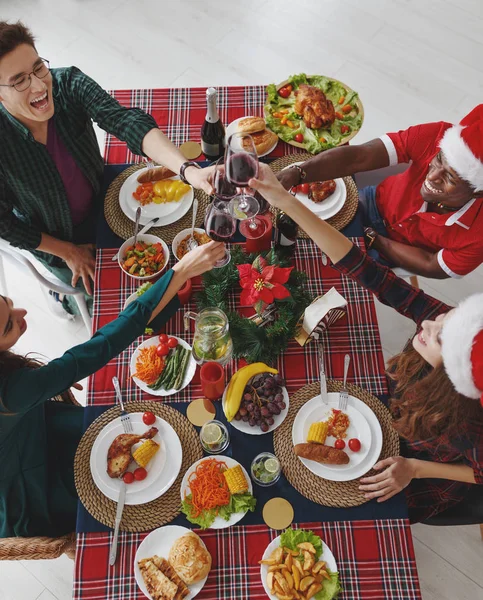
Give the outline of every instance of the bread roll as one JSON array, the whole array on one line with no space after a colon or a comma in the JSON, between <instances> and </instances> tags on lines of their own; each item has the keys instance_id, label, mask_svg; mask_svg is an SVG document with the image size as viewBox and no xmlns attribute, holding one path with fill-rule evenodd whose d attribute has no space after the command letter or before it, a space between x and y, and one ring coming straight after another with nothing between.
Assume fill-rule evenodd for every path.
<instances>
[{"instance_id":1,"label":"bread roll","mask_svg":"<svg viewBox=\"0 0 483 600\"><path fill-rule=\"evenodd\" d=\"M246 117L241 119L238 123L238 131L241 132L251 134L257 132L263 131L265 128L265 120L261 117Z\"/></svg>"},{"instance_id":2,"label":"bread roll","mask_svg":"<svg viewBox=\"0 0 483 600\"><path fill-rule=\"evenodd\" d=\"M136 178L139 183L146 183L152 181L159 181L176 175L177 174L166 167L162 166L160 167L150 168L144 171Z\"/></svg>"},{"instance_id":3,"label":"bread roll","mask_svg":"<svg viewBox=\"0 0 483 600\"><path fill-rule=\"evenodd\" d=\"M297 456L320 463L340 465L348 464L350 459L346 452L329 446L313 443L299 443L294 446L294 451Z\"/></svg>"},{"instance_id":4,"label":"bread roll","mask_svg":"<svg viewBox=\"0 0 483 600\"><path fill-rule=\"evenodd\" d=\"M264 129L263 131L251 134L250 134L254 142L257 153L259 156L267 152L278 140L278 136L274 133L268 129ZM243 143L244 148L247 149L247 144Z\"/></svg>"},{"instance_id":5,"label":"bread roll","mask_svg":"<svg viewBox=\"0 0 483 600\"><path fill-rule=\"evenodd\" d=\"M204 546L200 538L193 531L177 539L171 548L168 560L178 575L185 584L189 585L202 580L207 576L211 568L211 556Z\"/></svg>"}]
</instances>

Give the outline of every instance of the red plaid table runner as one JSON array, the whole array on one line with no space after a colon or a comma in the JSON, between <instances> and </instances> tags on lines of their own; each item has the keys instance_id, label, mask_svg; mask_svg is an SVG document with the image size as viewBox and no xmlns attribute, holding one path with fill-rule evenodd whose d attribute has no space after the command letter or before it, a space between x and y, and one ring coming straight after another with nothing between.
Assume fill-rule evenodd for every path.
<instances>
[{"instance_id":1,"label":"red plaid table runner","mask_svg":"<svg viewBox=\"0 0 483 600\"><path fill-rule=\"evenodd\" d=\"M206 112L206 88L177 88L171 89L118 90L109 92L125 107L138 107L152 115L163 132L178 146L187 141L200 141L201 128ZM263 116L263 108L266 98L265 86L218 87L218 110L225 127L234 120L246 115ZM107 164L139 163L143 158L132 154L125 143L107 133L104 158ZM269 156L278 157L301 152L297 148L280 141L277 147Z\"/></svg>"},{"instance_id":2,"label":"red plaid table runner","mask_svg":"<svg viewBox=\"0 0 483 600\"><path fill-rule=\"evenodd\" d=\"M308 277L308 287L316 296L326 292L334 286L348 302L348 315L332 325L325 335L326 374L329 378L342 379L344 354L349 353L352 357L348 380L378 395L388 393L384 369L384 364L374 304L371 294L330 266L322 266L320 250L309 240L299 240L295 257L295 268L305 272ZM103 249L97 252L96 279L96 301L94 305L94 330L108 323L119 314L126 299L137 287L131 278L120 270L118 264L110 260L117 250ZM112 376L117 375L127 398L134 400L153 399L135 385L130 377L129 366L132 353L139 343L138 340L118 357L91 377L88 402L98 404L113 404L115 395L112 386ZM279 368L286 380L289 393L293 393L308 382L317 381L318 371L316 345L311 342L303 350L296 341L292 341L279 360ZM194 299L177 313L169 322L169 333L182 337L192 344L193 328L188 332L183 331L183 312L196 309ZM191 385L175 395L168 398L170 402L187 401L202 395L198 372ZM239 306L239 294L234 292L230 300L230 308L244 312L251 309ZM194 284L194 290L199 289L200 282ZM362 240L355 239L355 243L362 244Z\"/></svg>"},{"instance_id":3,"label":"red plaid table runner","mask_svg":"<svg viewBox=\"0 0 483 600\"><path fill-rule=\"evenodd\" d=\"M332 551L337 562L343 591L339 598L349 600L359 599L370 600L416 600L421 598L410 529L407 521L395 519L382 521L346 521L330 523L308 523L303 525L322 537ZM213 564L205 586L198 596L199 600L244 599L267 599L261 580L259 562L266 547L278 534L264 526L234 527L222 530L198 531L213 558ZM78 539L74 586L74 599L105 600L141 600L144 596L137 586L133 572L133 566L136 549L146 534L128 534L120 532L118 558L115 567L109 567L108 559L111 536L107 534L79 534Z\"/></svg>"}]
</instances>

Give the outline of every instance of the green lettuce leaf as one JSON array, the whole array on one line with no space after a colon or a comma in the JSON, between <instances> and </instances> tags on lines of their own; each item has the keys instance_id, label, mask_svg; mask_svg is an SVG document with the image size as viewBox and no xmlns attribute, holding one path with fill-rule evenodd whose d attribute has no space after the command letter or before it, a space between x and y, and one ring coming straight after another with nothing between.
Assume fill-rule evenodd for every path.
<instances>
[{"instance_id":1,"label":"green lettuce leaf","mask_svg":"<svg viewBox=\"0 0 483 600\"><path fill-rule=\"evenodd\" d=\"M294 89L298 87L302 84L308 84L309 82L306 74L302 73L301 74L293 75L288 78L288 82L291 84Z\"/></svg>"},{"instance_id":2,"label":"green lettuce leaf","mask_svg":"<svg viewBox=\"0 0 483 600\"><path fill-rule=\"evenodd\" d=\"M325 579L324 581L322 590L316 594L314 598L317 600L332 600L338 596L342 589L340 583L339 576L338 572L332 572L328 570L330 576L329 580Z\"/></svg>"},{"instance_id":3,"label":"green lettuce leaf","mask_svg":"<svg viewBox=\"0 0 483 600\"><path fill-rule=\"evenodd\" d=\"M322 553L323 547L321 538L311 531L305 530L288 528L282 535L281 533L280 545L291 549L292 550L297 550L297 545L304 542L311 542L316 551L316 558L318 560Z\"/></svg>"},{"instance_id":4,"label":"green lettuce leaf","mask_svg":"<svg viewBox=\"0 0 483 600\"><path fill-rule=\"evenodd\" d=\"M269 103L274 104L278 104L278 100L279 96L278 97L277 89L275 84L269 84L267 87L267 95Z\"/></svg>"},{"instance_id":5,"label":"green lettuce leaf","mask_svg":"<svg viewBox=\"0 0 483 600\"><path fill-rule=\"evenodd\" d=\"M229 505L218 507L218 515L228 522L232 514L248 511L254 512L256 505L256 499L252 494L248 493L232 494ZM182 511L190 522L197 525L203 529L209 528L213 523L216 517L216 509L206 510L202 512L199 516L195 517L191 516L191 506L188 502L191 498L190 494L182 503Z\"/></svg>"},{"instance_id":6,"label":"green lettuce leaf","mask_svg":"<svg viewBox=\"0 0 483 600\"><path fill-rule=\"evenodd\" d=\"M148 281L149 282L146 282L137 288L136 293L138 297L142 295L152 287L153 283Z\"/></svg>"}]
</instances>

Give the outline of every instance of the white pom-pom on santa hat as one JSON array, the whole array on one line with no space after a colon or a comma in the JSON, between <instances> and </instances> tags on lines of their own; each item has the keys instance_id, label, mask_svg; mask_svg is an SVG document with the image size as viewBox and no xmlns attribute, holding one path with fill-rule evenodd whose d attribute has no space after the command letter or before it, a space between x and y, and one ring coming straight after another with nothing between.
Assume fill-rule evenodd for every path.
<instances>
[{"instance_id":1,"label":"white pom-pom on santa hat","mask_svg":"<svg viewBox=\"0 0 483 600\"><path fill-rule=\"evenodd\" d=\"M444 322L441 335L443 361L445 369L457 392L473 399L480 399L483 406L483 294L474 294L460 303L447 317Z\"/></svg>"},{"instance_id":2,"label":"white pom-pom on santa hat","mask_svg":"<svg viewBox=\"0 0 483 600\"><path fill-rule=\"evenodd\" d=\"M474 187L476 191L483 191L483 104L480 104L471 111L459 124L448 129L444 134L440 142L440 147L450 167L455 170L460 177L468 182Z\"/></svg>"}]
</instances>

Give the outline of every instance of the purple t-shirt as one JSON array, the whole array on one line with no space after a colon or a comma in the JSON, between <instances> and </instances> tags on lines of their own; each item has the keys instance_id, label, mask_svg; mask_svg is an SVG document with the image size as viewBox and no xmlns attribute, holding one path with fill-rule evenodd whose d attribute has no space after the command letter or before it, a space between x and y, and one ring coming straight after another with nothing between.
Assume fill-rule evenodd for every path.
<instances>
[{"instance_id":1,"label":"purple t-shirt","mask_svg":"<svg viewBox=\"0 0 483 600\"><path fill-rule=\"evenodd\" d=\"M59 136L54 124L54 120L52 117L48 123L48 131L46 148L53 160L58 170L64 185L68 201L71 211L72 221L74 226L78 225L84 221L88 216L92 208L93 202L93 189L90 183L76 163Z\"/></svg>"}]
</instances>

